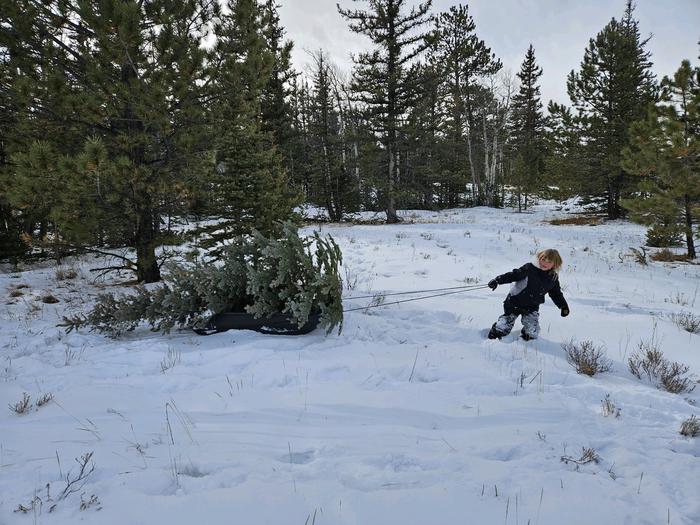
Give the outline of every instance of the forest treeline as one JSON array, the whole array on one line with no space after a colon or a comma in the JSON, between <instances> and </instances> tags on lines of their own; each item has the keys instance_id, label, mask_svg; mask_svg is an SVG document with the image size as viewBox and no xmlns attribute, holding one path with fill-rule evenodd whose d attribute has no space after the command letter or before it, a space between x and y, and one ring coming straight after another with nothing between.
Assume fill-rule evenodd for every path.
<instances>
[{"instance_id":1,"label":"forest treeline","mask_svg":"<svg viewBox=\"0 0 700 525\"><path fill-rule=\"evenodd\" d=\"M39 250L60 255L84 248L112 253L120 246L134 249L121 255L120 266L133 270L140 282L160 280L159 247L174 242L174 225L194 217L210 247L254 230L273 232L303 201L326 209L331 220L340 221L353 211L385 211L387 223L398 222L398 209L436 209L473 206L511 206L524 211L539 197L564 198L579 194L608 219L631 218L649 225L648 243L658 246L683 245L694 259L700 201L700 68L681 56L676 74L658 80L630 0L584 47L580 64L566 79L570 105L542 102L540 80L544 73L530 44L514 76L481 38L466 3L436 14L430 0L414 5L405 0L357 2L358 9L336 8L351 30L367 36L370 46L355 57L352 71L340 71L325 50L314 51L310 70L300 74L291 64L292 42L286 39L276 0L43 0L0 0L0 259L17 259Z\"/></svg>"}]
</instances>

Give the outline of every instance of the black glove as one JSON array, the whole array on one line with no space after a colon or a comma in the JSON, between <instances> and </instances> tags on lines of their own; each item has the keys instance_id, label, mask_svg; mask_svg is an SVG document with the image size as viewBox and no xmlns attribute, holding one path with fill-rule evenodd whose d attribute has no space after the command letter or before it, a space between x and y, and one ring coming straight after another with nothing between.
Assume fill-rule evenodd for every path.
<instances>
[{"instance_id":1,"label":"black glove","mask_svg":"<svg viewBox=\"0 0 700 525\"><path fill-rule=\"evenodd\" d=\"M565 308L562 308L560 313L562 317L565 317L569 315L570 313L570 311L568 307L563 307Z\"/></svg>"},{"instance_id":2,"label":"black glove","mask_svg":"<svg viewBox=\"0 0 700 525\"><path fill-rule=\"evenodd\" d=\"M498 284L496 280L497 279L494 279L488 282L488 286L491 290L495 290L497 288Z\"/></svg>"}]
</instances>

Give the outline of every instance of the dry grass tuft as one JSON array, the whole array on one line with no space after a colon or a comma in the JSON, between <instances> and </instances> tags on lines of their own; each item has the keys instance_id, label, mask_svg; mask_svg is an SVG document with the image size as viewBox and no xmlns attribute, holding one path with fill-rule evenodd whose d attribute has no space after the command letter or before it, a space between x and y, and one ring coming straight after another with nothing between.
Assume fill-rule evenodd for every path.
<instances>
[{"instance_id":1,"label":"dry grass tuft","mask_svg":"<svg viewBox=\"0 0 700 525\"><path fill-rule=\"evenodd\" d=\"M651 259L658 262L683 262L689 260L687 254L677 254L673 252L667 248L661 250L654 253L650 256Z\"/></svg>"},{"instance_id":2,"label":"dry grass tuft","mask_svg":"<svg viewBox=\"0 0 700 525\"><path fill-rule=\"evenodd\" d=\"M562 456L560 460L566 464L573 463L578 466L583 465L590 463L599 464L600 458L597 452L591 447L582 447L582 453L579 459L569 456Z\"/></svg>"},{"instance_id":3,"label":"dry grass tuft","mask_svg":"<svg viewBox=\"0 0 700 525\"><path fill-rule=\"evenodd\" d=\"M41 297L41 301L44 303L49 304L55 304L61 302L56 297L51 294L46 294Z\"/></svg>"},{"instance_id":4,"label":"dry grass tuft","mask_svg":"<svg viewBox=\"0 0 700 525\"><path fill-rule=\"evenodd\" d=\"M604 348L596 346L593 342L587 340L577 344L573 339L570 342L561 344L566 356L567 362L575 368L577 373L591 376L612 370L612 362L606 358Z\"/></svg>"},{"instance_id":5,"label":"dry grass tuft","mask_svg":"<svg viewBox=\"0 0 700 525\"><path fill-rule=\"evenodd\" d=\"M594 216L586 215L578 216L569 217L562 219L553 219L547 222L552 225L581 225L596 226L602 224L602 219L598 217Z\"/></svg>"},{"instance_id":6,"label":"dry grass tuft","mask_svg":"<svg viewBox=\"0 0 700 525\"><path fill-rule=\"evenodd\" d=\"M22 400L19 401L13 404L11 403L8 405L11 410L20 415L26 414L31 410L32 406L31 399L28 393L24 392Z\"/></svg>"},{"instance_id":7,"label":"dry grass tuft","mask_svg":"<svg viewBox=\"0 0 700 525\"><path fill-rule=\"evenodd\" d=\"M694 414L691 417L684 421L682 423L680 431L680 434L689 437L696 437L700 436L700 421Z\"/></svg>"},{"instance_id":8,"label":"dry grass tuft","mask_svg":"<svg viewBox=\"0 0 700 525\"><path fill-rule=\"evenodd\" d=\"M656 384L660 388L670 393L689 393L696 389L692 379L686 375L689 370L689 366L667 360L659 348L657 341L653 338L647 341L641 340L638 346L638 351L628 359L629 371L639 379L646 376L649 381Z\"/></svg>"},{"instance_id":9,"label":"dry grass tuft","mask_svg":"<svg viewBox=\"0 0 700 525\"><path fill-rule=\"evenodd\" d=\"M68 280L74 280L78 275L78 271L74 268L68 268L66 269L62 268L58 268L55 273L55 277L57 281Z\"/></svg>"},{"instance_id":10,"label":"dry grass tuft","mask_svg":"<svg viewBox=\"0 0 700 525\"><path fill-rule=\"evenodd\" d=\"M49 392L42 395L36 402L37 409L49 403L54 399L54 395L53 394Z\"/></svg>"},{"instance_id":11,"label":"dry grass tuft","mask_svg":"<svg viewBox=\"0 0 700 525\"><path fill-rule=\"evenodd\" d=\"M676 326L692 334L700 334L700 316L697 316L690 312L682 312L678 313L673 313L668 316Z\"/></svg>"},{"instance_id":12,"label":"dry grass tuft","mask_svg":"<svg viewBox=\"0 0 700 525\"><path fill-rule=\"evenodd\" d=\"M637 248L630 247L630 256L639 264L643 266L648 266L647 251L644 247L640 247L640 249L635 249Z\"/></svg>"}]
</instances>

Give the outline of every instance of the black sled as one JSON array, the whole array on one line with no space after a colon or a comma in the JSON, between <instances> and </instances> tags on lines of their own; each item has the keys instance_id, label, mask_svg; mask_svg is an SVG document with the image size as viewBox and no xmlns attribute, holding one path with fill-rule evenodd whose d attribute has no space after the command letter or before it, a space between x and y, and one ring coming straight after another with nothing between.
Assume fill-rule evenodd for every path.
<instances>
[{"instance_id":1,"label":"black sled","mask_svg":"<svg viewBox=\"0 0 700 525\"><path fill-rule=\"evenodd\" d=\"M203 327L192 328L198 335L210 335L231 330L252 330L269 335L302 335L310 333L319 325L321 313L311 313L306 323L300 327L290 313L278 313L269 317L255 318L252 314L244 312L226 312L213 315Z\"/></svg>"}]
</instances>

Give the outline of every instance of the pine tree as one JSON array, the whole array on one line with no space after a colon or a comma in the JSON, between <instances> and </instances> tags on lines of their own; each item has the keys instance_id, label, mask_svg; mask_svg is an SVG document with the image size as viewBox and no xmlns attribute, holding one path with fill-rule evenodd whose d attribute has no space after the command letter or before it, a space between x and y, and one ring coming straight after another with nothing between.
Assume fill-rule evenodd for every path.
<instances>
[{"instance_id":1,"label":"pine tree","mask_svg":"<svg viewBox=\"0 0 700 525\"><path fill-rule=\"evenodd\" d=\"M17 175L12 157L16 154L26 152L34 141L41 141L65 152L76 151L82 138L75 131L77 118L70 105L74 91L70 68L65 66L69 53L57 35L59 31L52 27L56 16L44 5L30 0L0 0L0 10L4 20L0 27L0 48L2 55L0 87L2 110L0 137L2 148L0 167L0 185L7 230L13 238L10 242L17 248L18 234L28 241L43 240L51 228L48 203L55 200L55 186L34 174L32 180L22 180Z\"/></svg>"},{"instance_id":2,"label":"pine tree","mask_svg":"<svg viewBox=\"0 0 700 525\"><path fill-rule=\"evenodd\" d=\"M248 232L255 228L266 234L274 230L278 222L290 217L295 200L289 189L281 155L275 146L272 134L262 129L261 96L268 83L275 58L268 49L263 33L261 9L256 0L230 0L214 29L217 39L212 66L214 101L212 108L216 136L214 140L216 172L211 188L213 199L211 212L225 220L211 228L211 244Z\"/></svg>"},{"instance_id":3,"label":"pine tree","mask_svg":"<svg viewBox=\"0 0 700 525\"><path fill-rule=\"evenodd\" d=\"M325 53L319 50L314 56L313 89L310 114L309 133L311 152L312 171L318 184L323 206L325 206L332 221L340 221L349 206L349 202L352 197L351 179L348 168L346 147L343 135L341 112L337 95L338 89L334 73Z\"/></svg>"},{"instance_id":4,"label":"pine tree","mask_svg":"<svg viewBox=\"0 0 700 525\"><path fill-rule=\"evenodd\" d=\"M315 202L315 190L312 186L311 175L311 148L309 134L310 108L310 90L306 79L295 77L291 80L290 95L290 106L292 114L292 138L290 148L290 156L288 161L290 166L290 178L293 185L302 195L305 202Z\"/></svg>"},{"instance_id":5,"label":"pine tree","mask_svg":"<svg viewBox=\"0 0 700 525\"><path fill-rule=\"evenodd\" d=\"M450 7L449 12L441 13L436 19L434 32L431 38L433 43L434 53L433 61L442 67L445 84L445 102L448 118L443 129L452 143L452 156L448 169L457 179L456 184L451 185L449 192L448 205L453 206L457 204L456 196L466 182L466 177L460 174L469 173L472 183L473 203L478 204L484 203L484 174L480 169L476 150L481 141L481 135L478 131L477 108L482 89L477 83L477 79L497 73L502 67L501 63L486 45L476 34L476 26L466 4Z\"/></svg>"},{"instance_id":6,"label":"pine tree","mask_svg":"<svg viewBox=\"0 0 700 525\"><path fill-rule=\"evenodd\" d=\"M628 142L628 128L631 123L643 117L649 104L654 102L656 95L655 78L651 70L650 53L644 49L649 39L641 39L637 20L633 17L634 5L632 0L628 0L623 18L619 21L613 18L595 38L590 40L578 73L571 71L567 83L568 93L586 128L584 138L597 182L596 194L605 198L604 209L611 220L625 215L620 205L620 198L628 188L628 180L620 164L621 152Z\"/></svg>"},{"instance_id":7,"label":"pine tree","mask_svg":"<svg viewBox=\"0 0 700 525\"><path fill-rule=\"evenodd\" d=\"M518 206L519 210L528 206L528 193L532 193L541 181L544 158L544 129L545 121L542 111L542 104L540 98L540 88L537 82L542 73L542 69L537 65L533 46L530 44L520 70L517 75L520 81L520 88L513 98L511 138L511 143L516 164L514 181L518 192Z\"/></svg>"},{"instance_id":8,"label":"pine tree","mask_svg":"<svg viewBox=\"0 0 700 525\"><path fill-rule=\"evenodd\" d=\"M405 169L411 199L408 203L411 208L426 209L442 208L456 205L459 188L464 192L463 173L454 173L449 168L450 159L446 144L441 135L443 117L441 87L441 70L429 54L425 63L420 64L418 84L420 88L416 103L410 110L407 118L403 154L405 161Z\"/></svg>"},{"instance_id":9,"label":"pine tree","mask_svg":"<svg viewBox=\"0 0 700 525\"><path fill-rule=\"evenodd\" d=\"M160 242L162 218L186 207L188 188L205 173L210 162L204 150L208 129L203 104L205 79L203 39L216 4L211 0L161 0L145 3L128 0L110 0L67 3L23 1L35 13L26 32L33 59L22 64L28 90L33 96L29 105L32 116L18 142L24 146L12 156L17 181L13 184L14 202L19 207L30 206L37 198L49 208L45 212L55 226L54 238L74 243L127 244L136 250L136 261L123 257L125 267L134 270L139 281L152 282L161 278L155 251ZM19 27L27 26L21 13L9 25ZM35 130L42 129L45 139L38 143ZM49 124L46 128L37 127L37 121Z\"/></svg>"},{"instance_id":10,"label":"pine tree","mask_svg":"<svg viewBox=\"0 0 700 525\"><path fill-rule=\"evenodd\" d=\"M661 86L662 90L661 103L650 111L647 118L634 124L631 130L631 146L624 151L624 168L641 180L638 196L621 201L630 211L634 219L652 226L648 236L673 238L674 231L681 232L685 238L688 258L697 258L694 238L696 234L694 230L700 216L700 67L691 68L690 61L685 60L672 78L665 77Z\"/></svg>"},{"instance_id":11,"label":"pine tree","mask_svg":"<svg viewBox=\"0 0 700 525\"><path fill-rule=\"evenodd\" d=\"M267 50L270 54L272 62L268 79L261 93L262 131L272 134L273 140L283 157L285 166L290 173L290 178L295 178L292 170L294 166L291 161L293 134L290 100L290 82L297 76L291 65L291 55L293 48L293 42L284 39L285 32L280 23L279 8L276 0L264 0L261 9L261 29Z\"/></svg>"},{"instance_id":12,"label":"pine tree","mask_svg":"<svg viewBox=\"0 0 700 525\"><path fill-rule=\"evenodd\" d=\"M17 99L14 93L13 57L10 48L12 41L16 42L19 38L15 28L0 23L0 260L11 259L16 265L19 257L27 250L21 240L22 229L18 217L20 211L15 209L10 205L7 194L11 177L11 168L9 160L10 150L10 135L18 123L18 114ZM0 11L6 13L12 7L7 0L0 0Z\"/></svg>"},{"instance_id":13,"label":"pine tree","mask_svg":"<svg viewBox=\"0 0 700 525\"><path fill-rule=\"evenodd\" d=\"M355 57L354 90L359 101L367 106L370 112L371 125L380 138L384 149L385 159L383 168L386 176L382 189L388 223L395 223L399 221L396 209L396 198L401 179L400 172L399 144L402 120L409 108L414 104L418 71L412 61L427 48L426 33L417 32L419 28L430 21L429 12L433 0L420 3L406 13L407 0L369 0L368 10L346 10L338 7L339 13L347 20L351 31L369 36L375 47L374 51L362 53Z\"/></svg>"},{"instance_id":14,"label":"pine tree","mask_svg":"<svg viewBox=\"0 0 700 525\"><path fill-rule=\"evenodd\" d=\"M62 325L68 332L86 326L116 338L135 329L145 321L154 329L168 333L172 328L205 328L211 314L232 312L253 314L257 318L286 314L300 327L307 323L311 314L320 314L319 324L329 333L337 326L340 334L343 319L342 286L339 270L342 263L342 253L331 236L322 237L317 232L311 237L300 237L295 226L285 222L277 236L266 237L259 232L237 238L224 248L221 264L213 264L210 260L188 264L171 264L167 278L168 282L158 287L137 287L135 292L119 297L109 294L98 295L96 304L88 314L65 317Z\"/></svg>"},{"instance_id":15,"label":"pine tree","mask_svg":"<svg viewBox=\"0 0 700 525\"><path fill-rule=\"evenodd\" d=\"M548 116L546 120L545 138L547 154L544 161L544 172L550 186L556 187L555 194L558 199L564 199L577 195L589 195L597 192L597 187L594 183L594 178L590 171L590 162L586 156L588 152L582 139L584 133L582 121L574 115L569 107L550 101L548 108Z\"/></svg>"}]
</instances>

